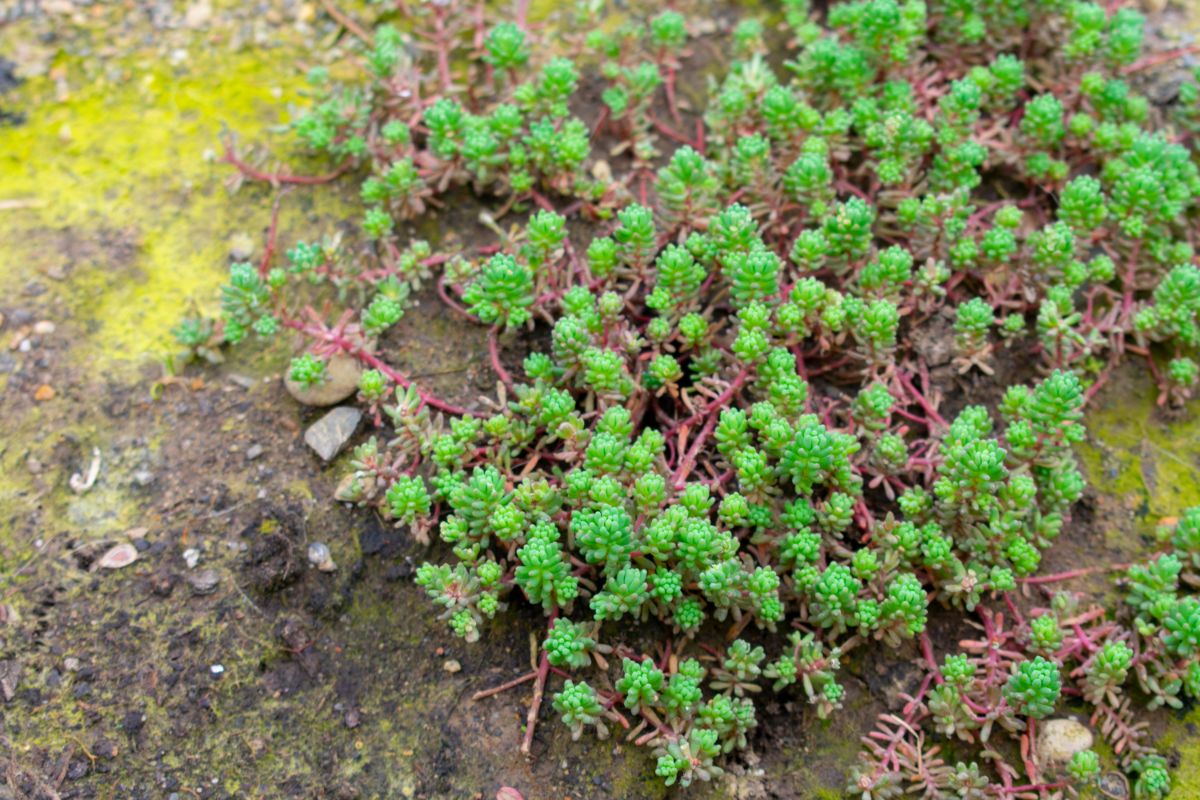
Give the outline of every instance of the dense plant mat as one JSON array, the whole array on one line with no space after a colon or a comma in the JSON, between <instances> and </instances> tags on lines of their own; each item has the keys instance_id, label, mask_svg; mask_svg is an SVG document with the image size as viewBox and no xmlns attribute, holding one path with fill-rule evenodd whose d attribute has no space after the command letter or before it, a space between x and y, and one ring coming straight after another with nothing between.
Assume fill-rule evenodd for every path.
<instances>
[{"instance_id":1,"label":"dense plant mat","mask_svg":"<svg viewBox=\"0 0 1200 800\"><path fill-rule=\"evenodd\" d=\"M261 261L234 265L219 320L194 319L178 331L189 356L214 356L221 344L297 330L310 342L289 368L292 383L311 391L330 381L331 358L362 362L357 398L380 432L356 448L336 499L373 508L423 541L436 534L447 556L421 566L416 577L456 635L476 642L508 604L526 602L542 608L548 621L537 668L525 678L533 692L522 750L529 753L544 697L576 736L617 734L652 749L667 785L710 779L747 740L764 696L799 693L825 718L842 707L841 661L868 648L894 659L913 641L925 677L870 733L846 789L854 795L1047 796L1082 790L1102 778L1098 753L1083 747L1057 764L1034 752L1038 723L1067 703L1083 703L1140 798L1165 797L1171 778L1137 714L1200 695L1200 508L1182 512L1149 561L1111 567L1126 574L1125 590L1106 608L1052 588L1076 574L1039 575L1041 556L1068 523L1085 485L1074 454L1085 404L1130 355L1152 371L1162 406L1183 406L1200 376L1200 271L1194 263L1197 83L1186 82L1173 109L1154 108L1128 81L1160 58L1142 56L1142 14L1088 3L935 4L866 0L817 9L789 1L778 45L762 21L746 18L718 43L733 59L710 78L702 109L680 102L678 83L701 19L676 10L607 26L597 10L580 6L564 55L542 47L522 8L507 22L453 3L398 7L371 28L343 19L362 44L362 76L337 82L320 68L309 74L319 100L293 127L302 145L329 156L329 173L268 172L231 137L224 158L246 178L285 186L361 177L363 246L306 239L279 253L274 226ZM497 396L462 405L434 394L390 364L387 333L423 285L434 284L449 313L486 325ZM480 244L449 249L399 234L397 222L434 214L465 189L489 203ZM936 652L926 627L942 608L978 630L955 651ZM972 385L955 417L941 414L941 384L968 375ZM601 115L585 123L574 108L584 91L600 91ZM517 368L505 358L518 345L529 352Z\"/></svg>"}]
</instances>

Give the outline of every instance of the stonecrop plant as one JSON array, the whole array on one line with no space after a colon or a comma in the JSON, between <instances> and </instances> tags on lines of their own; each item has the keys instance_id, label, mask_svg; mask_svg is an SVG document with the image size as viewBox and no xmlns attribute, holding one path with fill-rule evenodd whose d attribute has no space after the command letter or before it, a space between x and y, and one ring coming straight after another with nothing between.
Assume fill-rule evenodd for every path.
<instances>
[{"instance_id":1,"label":"stonecrop plant","mask_svg":"<svg viewBox=\"0 0 1200 800\"><path fill-rule=\"evenodd\" d=\"M300 148L330 163L327 175L270 172L229 138L224 158L244 181L308 185L358 179L364 206L359 249L335 238L277 245L275 225L261 262L233 266L218 320L190 320L179 332L189 355L207 358L223 343L295 332L306 344L289 369L294 382L320 385L333 355L350 355L365 365L358 396L380 430L355 449L337 500L373 509L431 547L415 578L454 635L476 642L510 603L541 608L546 624L533 686L523 749L529 753L546 698L573 737L618 735L650 750L667 785L711 779L751 739L765 698L799 698L825 719L843 707L846 669L863 657L916 661L923 679L867 736L845 791L859 797L1070 797L1101 779L1101 756L1086 749L1064 764L1037 763L1031 752L1040 721L1072 710L1089 714L1138 800L1165 798L1172 781L1138 714L1200 699L1200 508L1185 513L1149 560L1130 568L1121 606L1105 608L1051 587L1073 575L1039 575L1040 564L1086 488L1072 448L1084 436L1083 408L1127 356L1149 367L1165 407L1185 404L1200 376L1200 274L1194 252L1200 179L1194 150L1199 91L1187 82L1174 109L1152 106L1133 79L1164 59L1142 54L1143 16L1134 9L1077 0L851 0L819 13L804 0L785 0L782 31L751 17L716 35L687 7L601 21L602 3L585 0L564 11L551 38L519 8L501 20L461 0L389 4L383 23L366 27L339 13L361 75L337 81L321 66L309 71L315 101L292 123ZM416 294L436 290L451 313L487 328L496 395L448 401L389 365L390 331ZM482 208L476 245L447 248L402 236L402 223L468 197ZM684 75L698 72L697 34L724 53L701 108L684 100ZM929 636L930 614L953 615L979 632L947 650Z\"/></svg>"}]
</instances>

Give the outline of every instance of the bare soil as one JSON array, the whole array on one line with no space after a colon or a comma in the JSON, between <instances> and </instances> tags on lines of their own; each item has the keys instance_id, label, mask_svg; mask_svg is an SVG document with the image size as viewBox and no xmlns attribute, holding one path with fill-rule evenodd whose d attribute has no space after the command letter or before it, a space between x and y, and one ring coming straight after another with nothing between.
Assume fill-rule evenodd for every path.
<instances>
[{"instance_id":1,"label":"bare soil","mask_svg":"<svg viewBox=\"0 0 1200 800\"><path fill-rule=\"evenodd\" d=\"M63 275L34 280L0 299L0 407L13 438L0 446L4 467L21 470L0 517L0 798L490 798L508 784L529 798L662 798L648 754L621 741L575 743L544 707L530 762L517 755L529 697L527 686L475 703L470 695L525 673L545 622L539 613L515 602L473 646L453 638L411 578L420 561L445 556L367 512L329 503L345 464L325 468L303 444L302 431L320 412L300 408L284 391L279 376L288 348L239 350L229 362L156 385L162 372L149 362L138 380L114 380L74 358L71 349L93 332L62 313L72 262L99 261L121 274L137 245L116 225L109 231L46 228L36 234L67 257ZM779 798L840 797L861 735L917 681L916 652L861 649L848 663L846 711L823 723L793 694L766 704L749 750L732 760L723 779L679 794L696 797ZM484 329L462 322L428 289L383 343L392 362L449 399L476 407L495 394ZM1101 484L1091 488L1046 560L1045 571L1114 563L1150 548L1152 491L1113 491ZM995 380L958 376L938 354L949 351L950 324L937 318L913 342L933 365L934 396L948 418L970 402L995 407L999 386L1035 379L1031 360L1016 349L1000 351ZM936 613L930 621L935 647L943 653L971 632L955 615ZM1099 396L1100 405L1146 393L1145 381L1127 369ZM437 223L442 231L476 230L477 204L457 201ZM139 559L118 571L98 569L99 556L120 540L136 545ZM327 574L312 567L306 549L315 541L329 545L338 569ZM87 473L94 446L101 453L101 473L87 492L70 489L70 476ZM1113 592L1111 581L1097 576L1070 585L1098 597ZM504 362L516 368L532 341L506 344ZM1159 712L1153 724L1164 733L1186 716ZM1184 442L1173 455L1198 467L1196 444ZM53 334L31 332L41 319L57 322ZM684 97L697 93L700 70L680 90ZM91 531L116 525L124 532L98 539ZM54 388L53 400L34 400L41 385ZM5 111L0 124L21 122Z\"/></svg>"}]
</instances>

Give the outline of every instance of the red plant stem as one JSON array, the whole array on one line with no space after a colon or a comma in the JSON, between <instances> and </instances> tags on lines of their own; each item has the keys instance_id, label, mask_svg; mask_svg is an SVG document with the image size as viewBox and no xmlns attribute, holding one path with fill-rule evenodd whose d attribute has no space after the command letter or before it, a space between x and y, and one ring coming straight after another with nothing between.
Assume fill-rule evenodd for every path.
<instances>
[{"instance_id":1,"label":"red plant stem","mask_svg":"<svg viewBox=\"0 0 1200 800\"><path fill-rule=\"evenodd\" d=\"M592 137L595 137L603 127L608 120L610 115L609 108L606 104L601 109L596 121L593 126L591 133Z\"/></svg>"},{"instance_id":2,"label":"red plant stem","mask_svg":"<svg viewBox=\"0 0 1200 800\"><path fill-rule=\"evenodd\" d=\"M909 716L916 709L924 698L928 690L930 684L934 678L940 679L940 672L936 671L927 673L920 686L917 694L904 708L904 715Z\"/></svg>"},{"instance_id":3,"label":"red plant stem","mask_svg":"<svg viewBox=\"0 0 1200 800\"><path fill-rule=\"evenodd\" d=\"M1129 568L1131 564L1117 564L1113 565L1098 566L1083 568L1047 575L1027 577L1019 579L1021 583L1028 585L1035 585L1053 583L1072 579L1092 574L1114 571L1121 571Z\"/></svg>"},{"instance_id":4,"label":"red plant stem","mask_svg":"<svg viewBox=\"0 0 1200 800\"><path fill-rule=\"evenodd\" d=\"M869 202L872 199L861 189L848 181L837 181L836 188L840 191L850 192L861 199Z\"/></svg>"},{"instance_id":5,"label":"red plant stem","mask_svg":"<svg viewBox=\"0 0 1200 800\"><path fill-rule=\"evenodd\" d=\"M703 482L708 485L712 489L716 489L725 485L732 479L735 473L732 469L718 475Z\"/></svg>"},{"instance_id":6,"label":"red plant stem","mask_svg":"<svg viewBox=\"0 0 1200 800\"><path fill-rule=\"evenodd\" d=\"M1121 69L1121 74L1128 75L1140 71L1195 53L1200 53L1200 42L1145 56L1132 64L1126 66Z\"/></svg>"},{"instance_id":7,"label":"red plant stem","mask_svg":"<svg viewBox=\"0 0 1200 800\"><path fill-rule=\"evenodd\" d=\"M1082 645L1086 648L1089 653L1098 649L1098 645L1095 644L1080 624L1076 623L1073 628Z\"/></svg>"},{"instance_id":8,"label":"red plant stem","mask_svg":"<svg viewBox=\"0 0 1200 800\"><path fill-rule=\"evenodd\" d=\"M1009 592L1003 592L1003 598L1006 606L1012 614L1017 624L1022 626L1024 623L1024 619L1018 608L1015 605Z\"/></svg>"},{"instance_id":9,"label":"red plant stem","mask_svg":"<svg viewBox=\"0 0 1200 800\"><path fill-rule=\"evenodd\" d=\"M874 519L865 501L859 498L856 502L853 510L859 527L869 534L874 529Z\"/></svg>"},{"instance_id":10,"label":"red plant stem","mask_svg":"<svg viewBox=\"0 0 1200 800\"><path fill-rule=\"evenodd\" d=\"M354 348L351 344L352 349L347 351L365 363L381 372L406 389L413 385L413 382L401 373L388 365L372 353L358 348ZM450 414L461 416L480 416L477 412L446 402L425 390L417 387L416 392L426 404Z\"/></svg>"},{"instance_id":11,"label":"red plant stem","mask_svg":"<svg viewBox=\"0 0 1200 800\"><path fill-rule=\"evenodd\" d=\"M675 94L676 82L676 69L672 66L667 66L664 84L670 112L676 125L682 125L682 118L678 108Z\"/></svg>"},{"instance_id":12,"label":"red plant stem","mask_svg":"<svg viewBox=\"0 0 1200 800\"><path fill-rule=\"evenodd\" d=\"M694 465L697 458L716 425L717 419L717 412L723 405L729 401L736 392L744 383L748 376L748 370L743 369L723 392L706 407L702 415L708 418L704 427L683 458L673 477L673 484L676 489L681 489L686 482L687 477ZM687 425L698 418L694 416L682 424Z\"/></svg>"},{"instance_id":13,"label":"red plant stem","mask_svg":"<svg viewBox=\"0 0 1200 800\"><path fill-rule=\"evenodd\" d=\"M539 711L544 696L546 683L550 667L547 654L543 651L540 658L536 676L535 689L527 717L525 734L520 750L526 757L530 754ZM548 626L552 627L558 615L558 611L556 607L548 621Z\"/></svg>"},{"instance_id":14,"label":"red plant stem","mask_svg":"<svg viewBox=\"0 0 1200 800\"><path fill-rule=\"evenodd\" d=\"M339 10L328 0L320 0L322 6L326 13L340 25L352 33L369 46L374 46L372 35L351 18Z\"/></svg>"},{"instance_id":15,"label":"red plant stem","mask_svg":"<svg viewBox=\"0 0 1200 800\"><path fill-rule=\"evenodd\" d=\"M906 419L912 422L918 423L928 428L932 427L931 421L926 417L919 416L902 408L897 407L893 408L893 412Z\"/></svg>"},{"instance_id":16,"label":"red plant stem","mask_svg":"<svg viewBox=\"0 0 1200 800\"><path fill-rule=\"evenodd\" d=\"M1024 792L1045 791L1065 788L1071 784L1069 782L1059 781L1061 782L1032 784L1018 786L1004 787L1001 791L1006 794L1014 794Z\"/></svg>"},{"instance_id":17,"label":"red plant stem","mask_svg":"<svg viewBox=\"0 0 1200 800\"><path fill-rule=\"evenodd\" d=\"M849 363L851 359L843 357L827 363L815 368L810 369L808 373L809 377L814 377L834 371Z\"/></svg>"},{"instance_id":18,"label":"red plant stem","mask_svg":"<svg viewBox=\"0 0 1200 800\"><path fill-rule=\"evenodd\" d=\"M672 480L674 488L678 490L683 488L686 483L686 478L693 468L699 454L716 425L718 415L712 414L708 418L704 426L686 453L674 475Z\"/></svg>"},{"instance_id":19,"label":"red plant stem","mask_svg":"<svg viewBox=\"0 0 1200 800\"><path fill-rule=\"evenodd\" d=\"M978 703L965 694L961 694L960 696L963 702L974 712L981 715L985 718L991 714L991 709Z\"/></svg>"},{"instance_id":20,"label":"red plant stem","mask_svg":"<svg viewBox=\"0 0 1200 800\"><path fill-rule=\"evenodd\" d=\"M369 351L351 342L340 334L329 330L317 329L294 320L285 320L284 325L333 345L343 352L355 357L369 366L378 370L403 388L407 389L414 385L413 381ZM454 405L417 386L416 391L426 405L459 416L482 416L477 412Z\"/></svg>"},{"instance_id":21,"label":"red plant stem","mask_svg":"<svg viewBox=\"0 0 1200 800\"><path fill-rule=\"evenodd\" d=\"M1076 616L1063 621L1061 624L1066 625L1084 624L1104 617L1106 612L1103 608L1095 607L1095 608Z\"/></svg>"},{"instance_id":22,"label":"red plant stem","mask_svg":"<svg viewBox=\"0 0 1200 800\"><path fill-rule=\"evenodd\" d=\"M351 166L350 162L345 162L333 172L317 176L288 175L277 173L268 173L260 171L241 160L231 146L227 144L222 160L238 169L243 175L254 180L270 183L274 185L284 184L303 185L317 185L324 184L334 181L349 170Z\"/></svg>"},{"instance_id":23,"label":"red plant stem","mask_svg":"<svg viewBox=\"0 0 1200 800\"><path fill-rule=\"evenodd\" d=\"M498 694L527 682L536 678L538 674L536 671L531 671L521 676L487 690L482 690L472 695L471 700L476 701Z\"/></svg>"},{"instance_id":24,"label":"red plant stem","mask_svg":"<svg viewBox=\"0 0 1200 800\"><path fill-rule=\"evenodd\" d=\"M1111 373L1111 362L1097 377L1084 393L1084 405L1089 404L1102 388L1106 385Z\"/></svg>"},{"instance_id":25,"label":"red plant stem","mask_svg":"<svg viewBox=\"0 0 1200 800\"><path fill-rule=\"evenodd\" d=\"M977 211L968 218L968 226L973 227L986 216L1004 206L1010 204L1015 205L1019 208L1028 208L1035 207L1039 201L1039 197L1029 197L1014 203L1010 201L1000 201L992 203Z\"/></svg>"},{"instance_id":26,"label":"red plant stem","mask_svg":"<svg viewBox=\"0 0 1200 800\"><path fill-rule=\"evenodd\" d=\"M278 195L273 205L272 214L263 256L258 267L259 277L265 279L268 273L271 260L274 255L277 241L278 221L281 202L286 191Z\"/></svg>"},{"instance_id":27,"label":"red plant stem","mask_svg":"<svg viewBox=\"0 0 1200 800\"><path fill-rule=\"evenodd\" d=\"M449 60L449 38L446 28L446 9L439 6L435 12L434 20L435 32L434 36L439 79L443 93L449 93L453 85Z\"/></svg>"},{"instance_id":28,"label":"red plant stem","mask_svg":"<svg viewBox=\"0 0 1200 800\"><path fill-rule=\"evenodd\" d=\"M927 632L922 632L920 639L920 643L922 656L928 668L940 686L944 681L934 655L931 640Z\"/></svg>"},{"instance_id":29,"label":"red plant stem","mask_svg":"<svg viewBox=\"0 0 1200 800\"><path fill-rule=\"evenodd\" d=\"M467 309L453 299L450 295L447 287L445 283L445 276L441 275L438 280L436 286L439 296L446 305L453 311L465 319L474 322L478 321Z\"/></svg>"},{"instance_id":30,"label":"red plant stem","mask_svg":"<svg viewBox=\"0 0 1200 800\"><path fill-rule=\"evenodd\" d=\"M500 379L507 387L511 388L513 384L513 380L511 376L504 367L501 362L499 351L497 329L494 325L489 331L488 338L489 354L492 367Z\"/></svg>"},{"instance_id":31,"label":"red plant stem","mask_svg":"<svg viewBox=\"0 0 1200 800\"><path fill-rule=\"evenodd\" d=\"M475 28L472 43L472 45L476 51L480 51L484 48L485 40L485 17L486 6L484 0L479 0L475 7L473 18ZM494 71L489 63L489 80L492 78Z\"/></svg>"},{"instance_id":32,"label":"red plant stem","mask_svg":"<svg viewBox=\"0 0 1200 800\"><path fill-rule=\"evenodd\" d=\"M694 147L696 143L690 140L681 133L675 130L659 119L654 115L647 112L646 116L650 121L656 130L668 138L679 143Z\"/></svg>"},{"instance_id":33,"label":"red plant stem","mask_svg":"<svg viewBox=\"0 0 1200 800\"><path fill-rule=\"evenodd\" d=\"M898 378L913 398L922 408L928 416L930 420L948 428L949 423L933 408L929 401L915 386L907 374L898 369L896 373Z\"/></svg>"},{"instance_id":34,"label":"red plant stem","mask_svg":"<svg viewBox=\"0 0 1200 800\"><path fill-rule=\"evenodd\" d=\"M530 196L541 209L556 213L556 207L547 198L535 189L530 189Z\"/></svg>"},{"instance_id":35,"label":"red plant stem","mask_svg":"<svg viewBox=\"0 0 1200 800\"><path fill-rule=\"evenodd\" d=\"M1032 742L1036 741L1036 719L1031 716L1028 720L1027 733L1022 737L1021 748L1021 753L1026 772L1030 780L1035 783L1039 781L1038 772L1035 764L1030 758L1030 747Z\"/></svg>"}]
</instances>

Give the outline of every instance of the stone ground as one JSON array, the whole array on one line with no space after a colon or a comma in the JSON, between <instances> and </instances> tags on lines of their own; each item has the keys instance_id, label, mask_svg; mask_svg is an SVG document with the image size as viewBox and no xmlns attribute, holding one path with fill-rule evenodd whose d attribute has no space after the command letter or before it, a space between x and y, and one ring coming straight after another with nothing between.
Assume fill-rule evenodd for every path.
<instances>
[{"instance_id":1,"label":"stone ground","mask_svg":"<svg viewBox=\"0 0 1200 800\"><path fill-rule=\"evenodd\" d=\"M476 704L469 695L526 671L537 617L510 613L477 645L463 645L437 622L410 576L425 550L372 517L327 503L345 464L323 465L302 443L314 415L290 401L279 380L289 344L240 352L221 366L170 377L161 366L171 351L169 330L193 303L209 308L231 257L246 258L260 247L275 196L263 187L226 191L228 172L212 159L223 127L251 141L272 142L304 97L300 76L319 51L335 71L346 67L337 32L315 2L92 3L11 1L0 9L0 234L0 775L0 798L493 797L502 784L519 788L527 798L649 798L662 796L644 754L621 744L573 744L557 724L540 727L531 765L515 757L528 696L519 690ZM1049 556L1047 569L1126 559L1149 548L1155 521L1200 501L1200 424L1156 417L1149 385L1129 374L1103 395L1089 420L1092 436L1082 450L1092 488L1073 529ZM901 660L879 665L852 664L848 710L830 724L789 703L769 708L748 755L721 781L689 796L806 798L841 796L845 769L882 702L909 687L912 670ZM491 375L479 366L484 333L460 330L427 297L387 342L400 361L445 395L468 399L490 390ZM357 213L353 196L294 192L283 200L280 227L286 241L313 229L332 234ZM1154 721L1179 768L1177 798L1200 796L1200 762L1191 714L1162 715ZM1188 8L1162 8L1162 30L1185 36L1197 28ZM108 570L104 554L125 543L138 555L129 566ZM337 569L315 570L306 556L311 545L326 544Z\"/></svg>"}]
</instances>

